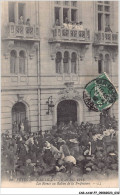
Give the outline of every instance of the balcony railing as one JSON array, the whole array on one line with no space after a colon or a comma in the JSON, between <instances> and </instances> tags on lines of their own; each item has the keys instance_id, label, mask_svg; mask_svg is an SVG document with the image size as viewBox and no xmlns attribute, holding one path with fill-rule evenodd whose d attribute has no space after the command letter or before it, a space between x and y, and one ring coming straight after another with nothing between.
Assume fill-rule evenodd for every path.
<instances>
[{"instance_id":1,"label":"balcony railing","mask_svg":"<svg viewBox=\"0 0 120 195\"><path fill-rule=\"evenodd\" d=\"M106 32L98 32L96 33L95 34L95 43L100 44L118 44L118 33Z\"/></svg>"},{"instance_id":2,"label":"balcony railing","mask_svg":"<svg viewBox=\"0 0 120 195\"><path fill-rule=\"evenodd\" d=\"M69 29L61 27L56 27L54 28L53 29L53 36L52 40L55 41L65 41L65 40L71 41L84 42L82 43L86 42L89 42L90 40L90 31L86 29L87 30Z\"/></svg>"},{"instance_id":3,"label":"balcony railing","mask_svg":"<svg viewBox=\"0 0 120 195\"><path fill-rule=\"evenodd\" d=\"M7 38L18 38L33 39L38 39L39 37L39 27L37 26L32 26L22 25L12 24L8 24L6 28L6 34Z\"/></svg>"}]
</instances>

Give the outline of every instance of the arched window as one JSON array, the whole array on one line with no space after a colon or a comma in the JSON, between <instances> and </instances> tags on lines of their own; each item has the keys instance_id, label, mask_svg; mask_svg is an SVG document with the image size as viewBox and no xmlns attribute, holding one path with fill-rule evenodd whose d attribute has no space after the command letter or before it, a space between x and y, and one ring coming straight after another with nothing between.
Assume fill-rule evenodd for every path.
<instances>
[{"instance_id":1,"label":"arched window","mask_svg":"<svg viewBox=\"0 0 120 195\"><path fill-rule=\"evenodd\" d=\"M25 74L25 52L24 51L20 51L19 54L19 73L21 74Z\"/></svg>"},{"instance_id":2,"label":"arched window","mask_svg":"<svg viewBox=\"0 0 120 195\"><path fill-rule=\"evenodd\" d=\"M102 73L103 71L103 55L101 54L99 55L98 64L98 73Z\"/></svg>"},{"instance_id":3,"label":"arched window","mask_svg":"<svg viewBox=\"0 0 120 195\"><path fill-rule=\"evenodd\" d=\"M10 54L10 73L16 73L17 67L17 63L16 65L17 60L16 62L17 56L17 54L15 50L12 50Z\"/></svg>"},{"instance_id":4,"label":"arched window","mask_svg":"<svg viewBox=\"0 0 120 195\"><path fill-rule=\"evenodd\" d=\"M61 74L62 72L62 67L60 66L62 66L61 62L62 58L62 56L61 52L57 52L56 55L56 73L57 73Z\"/></svg>"},{"instance_id":5,"label":"arched window","mask_svg":"<svg viewBox=\"0 0 120 195\"><path fill-rule=\"evenodd\" d=\"M110 61L109 54L106 54L105 56L104 67L104 71L107 73L109 73L109 65Z\"/></svg>"},{"instance_id":6,"label":"arched window","mask_svg":"<svg viewBox=\"0 0 120 195\"><path fill-rule=\"evenodd\" d=\"M77 65L77 56L75 52L73 52L71 56L71 73L75 73L76 75Z\"/></svg>"},{"instance_id":7,"label":"arched window","mask_svg":"<svg viewBox=\"0 0 120 195\"><path fill-rule=\"evenodd\" d=\"M66 50L64 53L63 64L63 72L65 73L69 73L69 54Z\"/></svg>"}]
</instances>

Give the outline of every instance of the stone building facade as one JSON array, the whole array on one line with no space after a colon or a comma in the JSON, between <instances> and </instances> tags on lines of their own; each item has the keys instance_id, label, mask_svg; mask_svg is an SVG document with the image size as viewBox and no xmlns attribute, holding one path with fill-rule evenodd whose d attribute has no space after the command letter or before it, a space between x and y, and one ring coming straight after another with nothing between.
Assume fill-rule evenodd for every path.
<instances>
[{"instance_id":1,"label":"stone building facade","mask_svg":"<svg viewBox=\"0 0 120 195\"><path fill-rule=\"evenodd\" d=\"M30 123L31 129L32 132L50 130L53 125L62 121L65 122L76 121L80 124L82 121L86 122L99 123L100 117L100 113L91 111L87 108L83 101L83 91L86 84L90 81L98 76L103 72L106 72L114 85L118 88L118 2L116 1L49 1L36 1L32 2L22 1L11 1L7 2L2 2L2 19L1 24L2 28L1 41L1 58L2 104L1 115L2 129L3 131L7 130L12 132L12 127L14 122L20 123L27 117ZM110 108L110 114L118 119L118 107L117 102ZM83 30L73 29L73 25L81 21L83 22ZM67 29L63 28L66 17L70 21L72 26ZM105 29L109 25L113 32L105 32ZM23 16L23 24L20 24L20 16ZM30 20L30 25L25 24L28 17ZM60 25L54 25L58 19Z\"/></svg>"}]
</instances>

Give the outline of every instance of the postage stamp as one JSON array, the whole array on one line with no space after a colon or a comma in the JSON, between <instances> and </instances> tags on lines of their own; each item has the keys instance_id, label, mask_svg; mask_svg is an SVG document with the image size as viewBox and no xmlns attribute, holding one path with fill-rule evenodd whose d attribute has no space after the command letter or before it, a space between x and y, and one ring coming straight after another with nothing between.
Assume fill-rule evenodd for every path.
<instances>
[{"instance_id":1,"label":"postage stamp","mask_svg":"<svg viewBox=\"0 0 120 195\"><path fill-rule=\"evenodd\" d=\"M105 188L118 187L118 161L119 157L118 144L118 123L119 119L118 108L118 57L118 1L88 1L80 0L76 1L62 0L58 1L52 0L47 1L43 0L29 1L4 0L0 1L1 13L1 143L1 184L2 188L43 188L73 188L77 189L77 193L83 188Z\"/></svg>"},{"instance_id":2,"label":"postage stamp","mask_svg":"<svg viewBox=\"0 0 120 195\"><path fill-rule=\"evenodd\" d=\"M90 109L96 111L101 111L110 108L115 102L118 98L118 94L115 88L111 82L106 74L107 73L104 73L98 77L90 82L85 86L85 90L83 94L83 98L85 103L88 107Z\"/></svg>"}]
</instances>

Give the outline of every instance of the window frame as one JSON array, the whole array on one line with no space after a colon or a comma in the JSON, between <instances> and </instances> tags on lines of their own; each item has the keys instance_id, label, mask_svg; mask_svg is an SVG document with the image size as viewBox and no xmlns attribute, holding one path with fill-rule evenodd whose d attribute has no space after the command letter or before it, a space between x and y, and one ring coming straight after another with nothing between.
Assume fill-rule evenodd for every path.
<instances>
[{"instance_id":1,"label":"window frame","mask_svg":"<svg viewBox=\"0 0 120 195\"><path fill-rule=\"evenodd\" d=\"M27 57L27 53L25 49L21 48L17 49L19 48L13 48L12 50L11 48L10 55L9 63L10 71L10 75L15 76L16 75L20 76L18 75L25 76L27 73L27 59L26 61ZM16 53L16 68L14 69L16 69L15 73L11 73L11 63L10 65L11 53L13 51L17 52ZM22 50L24 53L24 59L25 63L24 68L24 73L21 73L20 71L20 67L19 69L20 65L19 67L19 61L20 57L19 54Z\"/></svg>"},{"instance_id":2,"label":"window frame","mask_svg":"<svg viewBox=\"0 0 120 195\"><path fill-rule=\"evenodd\" d=\"M62 56L62 52L58 51L56 54L55 62L56 66L56 74L62 74ZM57 71L58 70L57 63L57 59L61 59L59 63L60 63L60 71L61 72ZM60 53L61 57L61 58L57 58L57 54Z\"/></svg>"},{"instance_id":3,"label":"window frame","mask_svg":"<svg viewBox=\"0 0 120 195\"><path fill-rule=\"evenodd\" d=\"M71 74L75 74L76 76L77 72L77 53L76 52L72 52L71 55ZM75 66L76 71L72 72L72 62L75 62L76 63ZM75 61L72 61L73 57L72 59L72 54L75 54Z\"/></svg>"},{"instance_id":4,"label":"window frame","mask_svg":"<svg viewBox=\"0 0 120 195\"><path fill-rule=\"evenodd\" d=\"M13 1L9 1L8 4L8 23L18 24L20 18L19 17L19 5L22 4L24 5L23 16L23 20L25 25L26 17L26 2L22 1L24 2L21 1L17 2ZM9 5L11 3L15 4L14 5L14 22L10 22L9 19L9 12L10 14Z\"/></svg>"},{"instance_id":5,"label":"window frame","mask_svg":"<svg viewBox=\"0 0 120 195\"><path fill-rule=\"evenodd\" d=\"M63 57L63 74L69 74L70 72L69 64L69 60L70 56L69 51L65 50L67 51L64 51ZM66 65L67 63L67 68L65 68L65 63ZM67 59L67 62L65 62L64 63L65 59ZM65 54L69 54L66 56L65 58ZM65 69L67 70L65 73Z\"/></svg>"},{"instance_id":6,"label":"window frame","mask_svg":"<svg viewBox=\"0 0 120 195\"><path fill-rule=\"evenodd\" d=\"M60 57L62 57L61 60L61 73L57 73L56 70L56 56L55 59L55 74L58 75L63 75L61 76L66 75L78 75L79 74L78 71L78 65L79 67L78 58L78 51L71 50L67 49L69 50L63 49L59 50L58 51L57 49L56 54L59 52L60 52L62 56ZM68 52L68 72L64 72L64 53L67 52ZM72 63L71 62L72 58L72 54L75 53L76 57L76 73L74 72L72 72Z\"/></svg>"},{"instance_id":7,"label":"window frame","mask_svg":"<svg viewBox=\"0 0 120 195\"><path fill-rule=\"evenodd\" d=\"M25 75L26 71L26 55L24 50L20 50L19 53L19 60L18 65L19 69L18 74L21 75ZM20 52L23 52L24 54L24 58L23 56L24 61L24 73L22 72L20 72L20 58L23 58L20 56ZM23 70L23 67L21 67L22 68Z\"/></svg>"},{"instance_id":8,"label":"window frame","mask_svg":"<svg viewBox=\"0 0 120 195\"><path fill-rule=\"evenodd\" d=\"M99 71L98 72L97 70L98 74L102 74L104 72L108 73L106 74L111 74L110 67L111 60L110 55L109 53L105 52L104 53L100 53L99 56L98 63L96 64L98 64L100 60L102 61L102 69L101 73L99 73ZM106 65L106 56L109 56L109 63L108 61L109 68L108 66L108 71L105 70L107 70ZM100 54L102 57L102 59L101 59L100 58ZM98 66L98 71L99 69L99 68Z\"/></svg>"},{"instance_id":9,"label":"window frame","mask_svg":"<svg viewBox=\"0 0 120 195\"><path fill-rule=\"evenodd\" d=\"M97 20L97 27L98 32L99 31L104 31L105 33L105 28L107 27L106 24L111 26L111 5L110 1L108 5L105 1L98 1L94 3L96 3ZM101 13L101 18L102 19L98 19L98 15L100 15ZM103 10L99 10L98 7L101 7L102 9ZM106 15L110 16L109 17L109 19L106 18ZM105 10L106 6L108 9L108 11ZM101 20L101 23L101 25L99 23L100 21L99 22L98 20ZM101 26L101 28L100 30L99 27L100 26Z\"/></svg>"},{"instance_id":10,"label":"window frame","mask_svg":"<svg viewBox=\"0 0 120 195\"><path fill-rule=\"evenodd\" d=\"M78 22L79 20L79 15L78 10L79 8L76 0L75 3L76 1L76 6L74 6L73 7L72 2L68 1L68 5L65 5L65 1L61 2L61 4L56 4L56 2L54 2L54 18L53 16L54 20L53 24L57 23L56 22L55 13L55 8L59 8L60 10L60 20L61 26L64 22L65 24L65 21L64 10L67 9L67 17L69 21L72 21L71 10L75 10L76 14L76 18L75 22Z\"/></svg>"},{"instance_id":11,"label":"window frame","mask_svg":"<svg viewBox=\"0 0 120 195\"><path fill-rule=\"evenodd\" d=\"M12 75L16 75L18 70L17 69L17 51L14 49L13 49L10 51L10 74ZM16 71L12 72L11 70L12 68L11 67L14 65L11 64L11 60L12 56L11 53L14 51L16 54L16 55L15 59L16 57L15 61L14 70Z\"/></svg>"}]
</instances>

